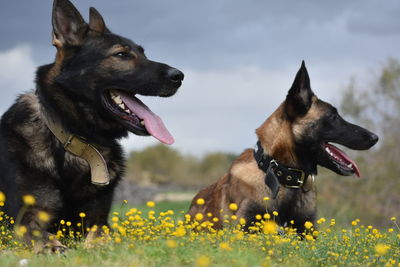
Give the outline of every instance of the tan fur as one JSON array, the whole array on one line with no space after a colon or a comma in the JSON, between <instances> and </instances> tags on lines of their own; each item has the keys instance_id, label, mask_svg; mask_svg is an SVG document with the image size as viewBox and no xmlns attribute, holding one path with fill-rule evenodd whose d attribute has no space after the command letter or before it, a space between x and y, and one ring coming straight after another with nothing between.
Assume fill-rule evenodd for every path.
<instances>
[{"instance_id":1,"label":"tan fur","mask_svg":"<svg viewBox=\"0 0 400 267\"><path fill-rule=\"evenodd\" d=\"M111 70L122 71L126 71L131 70L135 67L137 59L137 55L128 47L127 47L120 45L115 45L109 50L108 54L109 56L105 58L105 60L100 64L100 68L102 68L109 71ZM131 54L133 56L133 60L122 60L116 57L111 56L118 53L119 52L123 52Z\"/></svg>"},{"instance_id":2,"label":"tan fur","mask_svg":"<svg viewBox=\"0 0 400 267\"><path fill-rule=\"evenodd\" d=\"M314 121L317 121L321 116L321 115L325 113L327 106L327 105L321 103L316 96L313 96L312 100L312 104L309 110L306 115L296 119L295 123L293 123L293 133L296 138L300 136L301 136L304 131L304 129L309 126L308 125Z\"/></svg>"}]
</instances>

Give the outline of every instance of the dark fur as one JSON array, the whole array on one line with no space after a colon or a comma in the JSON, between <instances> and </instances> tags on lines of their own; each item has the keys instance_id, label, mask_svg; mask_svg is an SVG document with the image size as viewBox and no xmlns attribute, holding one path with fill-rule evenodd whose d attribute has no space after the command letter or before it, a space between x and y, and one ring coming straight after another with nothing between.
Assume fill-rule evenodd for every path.
<instances>
[{"instance_id":1,"label":"dark fur","mask_svg":"<svg viewBox=\"0 0 400 267\"><path fill-rule=\"evenodd\" d=\"M295 168L304 170L308 173L317 175L317 165L323 166L341 175L353 175L354 170L342 166L332 161L325 151L323 146L328 142L334 142L355 149L361 150L370 148L378 141L378 137L367 130L344 120L333 106L317 98L312 91L308 74L303 61L303 63L285 100L278 108L256 131L259 141L266 152L280 163ZM246 228L255 222L255 215L276 211L280 214L275 219L279 225L290 225L290 220L294 221L294 226L300 234L304 231L304 222L309 221L314 222L316 218L316 191L311 176L307 178L304 185L301 189L288 188L281 185L276 199L272 199L271 191L264 181L265 173L259 169L253 155L253 150L247 149L234 162L229 171L214 184L200 191L194 198L188 213L193 216L198 213L211 213L220 220L214 224L215 229L223 227L223 219L225 215L230 216L234 214L239 218L246 218ZM236 203L240 208L236 211L230 211L228 207L230 203ZM205 205L196 205L197 198L205 198ZM269 197L267 204L262 198Z\"/></svg>"},{"instance_id":2,"label":"dark fur","mask_svg":"<svg viewBox=\"0 0 400 267\"><path fill-rule=\"evenodd\" d=\"M101 16L93 7L90 11L90 24L85 23L79 13L68 0L55 0L53 8L53 27L54 33L53 44L58 48L55 63L40 67L37 72L36 91L21 95L0 120L0 190L8 196L4 209L7 214L16 218L22 206L21 196L29 194L36 198L36 205L27 209L20 223L29 229L25 239L28 243L35 237L30 234L34 230L47 231L37 241L40 250L45 246L52 227L62 219L71 221L73 225L80 221L79 212L86 213L84 228L95 225L99 226L106 225L115 187L123 174L124 160L121 146L116 142L119 138L127 136L128 131L141 135L147 135L146 131L132 123L128 123L111 112L105 100L109 89L118 89L138 94L157 96L172 96L177 90L184 76L181 72L164 64L147 60L142 47L123 37L113 34L107 29ZM61 144L48 129L43 120L44 114L59 119L64 129L73 134L84 138L98 149L105 159L110 173L111 181L108 186L98 186L91 184L90 168L85 161L65 151ZM51 215L51 222L43 224L37 219L37 213L40 209ZM46 244L52 249L63 247L57 240Z\"/></svg>"}]
</instances>

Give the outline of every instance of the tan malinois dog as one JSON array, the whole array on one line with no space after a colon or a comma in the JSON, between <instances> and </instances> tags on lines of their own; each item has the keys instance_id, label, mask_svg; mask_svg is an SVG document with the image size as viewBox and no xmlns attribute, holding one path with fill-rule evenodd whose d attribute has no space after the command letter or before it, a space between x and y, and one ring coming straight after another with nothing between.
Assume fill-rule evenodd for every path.
<instances>
[{"instance_id":1,"label":"tan malinois dog","mask_svg":"<svg viewBox=\"0 0 400 267\"><path fill-rule=\"evenodd\" d=\"M317 98L311 89L309 78L304 61L285 100L276 110L256 131L258 139L255 149L247 149L234 161L229 171L216 182L202 190L194 197L189 212L190 216L194 216L198 213L203 213L205 221L215 217L219 220L214 222L213 228L222 228L224 215L235 215L246 220L246 228L254 224L256 215L276 211L280 214L274 219L281 226L289 225L293 219L293 226L299 234L305 231L304 225L306 221L314 222L316 217L316 190L312 179L317 173L317 164L344 176L355 174L360 177L360 172L354 161L341 150L331 143L336 143L357 150L366 150L373 146L378 140L378 136L362 127L347 122L338 114L337 109L330 104ZM237 203L238 209L233 211L229 209L230 203ZM197 205L198 198L202 198L206 201L204 205ZM269 200L265 201L266 196Z\"/></svg>"}]
</instances>

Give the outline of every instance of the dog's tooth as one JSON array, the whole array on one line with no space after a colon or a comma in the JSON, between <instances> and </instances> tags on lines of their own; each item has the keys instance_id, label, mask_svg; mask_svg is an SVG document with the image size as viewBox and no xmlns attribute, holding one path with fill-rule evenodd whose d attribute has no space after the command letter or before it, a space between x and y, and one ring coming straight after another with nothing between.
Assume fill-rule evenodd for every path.
<instances>
[{"instance_id":1,"label":"dog's tooth","mask_svg":"<svg viewBox=\"0 0 400 267\"><path fill-rule=\"evenodd\" d=\"M347 165L347 167L352 168L354 166L350 163L351 164Z\"/></svg>"},{"instance_id":2,"label":"dog's tooth","mask_svg":"<svg viewBox=\"0 0 400 267\"><path fill-rule=\"evenodd\" d=\"M126 112L129 114L131 114L131 111L129 109L125 109L125 113Z\"/></svg>"},{"instance_id":3,"label":"dog's tooth","mask_svg":"<svg viewBox=\"0 0 400 267\"><path fill-rule=\"evenodd\" d=\"M141 119L140 124L144 126L145 124L143 119L142 121Z\"/></svg>"},{"instance_id":4,"label":"dog's tooth","mask_svg":"<svg viewBox=\"0 0 400 267\"><path fill-rule=\"evenodd\" d=\"M125 107L124 103L121 102L119 105L119 107L123 109L124 111L125 109Z\"/></svg>"},{"instance_id":5,"label":"dog's tooth","mask_svg":"<svg viewBox=\"0 0 400 267\"><path fill-rule=\"evenodd\" d=\"M121 97L119 96L115 96L117 97L113 98L114 102L118 104L119 106L122 102Z\"/></svg>"}]
</instances>

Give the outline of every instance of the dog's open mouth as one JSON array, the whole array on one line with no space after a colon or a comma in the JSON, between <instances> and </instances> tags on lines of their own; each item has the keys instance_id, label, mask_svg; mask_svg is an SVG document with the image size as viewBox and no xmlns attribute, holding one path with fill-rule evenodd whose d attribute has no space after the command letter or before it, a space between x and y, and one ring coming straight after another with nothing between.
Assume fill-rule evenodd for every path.
<instances>
[{"instance_id":1,"label":"dog's open mouth","mask_svg":"<svg viewBox=\"0 0 400 267\"><path fill-rule=\"evenodd\" d=\"M358 167L356 164L345 152L333 145L328 143L324 143L323 146L326 153L334 164L345 173L353 174L353 173L360 177L360 172Z\"/></svg>"},{"instance_id":2,"label":"dog's open mouth","mask_svg":"<svg viewBox=\"0 0 400 267\"><path fill-rule=\"evenodd\" d=\"M150 135L162 142L166 144L174 144L174 139L167 129L159 116L154 113L141 101L133 94L120 90L108 90L104 98L106 106L110 111L126 124L131 132L141 135Z\"/></svg>"}]
</instances>

